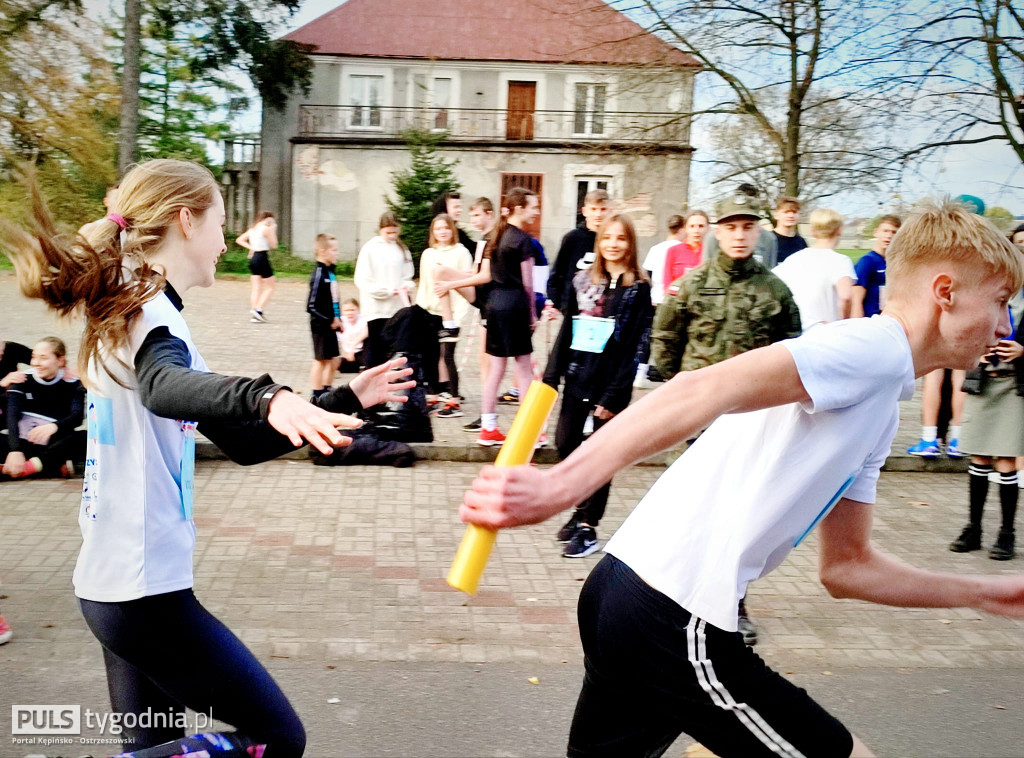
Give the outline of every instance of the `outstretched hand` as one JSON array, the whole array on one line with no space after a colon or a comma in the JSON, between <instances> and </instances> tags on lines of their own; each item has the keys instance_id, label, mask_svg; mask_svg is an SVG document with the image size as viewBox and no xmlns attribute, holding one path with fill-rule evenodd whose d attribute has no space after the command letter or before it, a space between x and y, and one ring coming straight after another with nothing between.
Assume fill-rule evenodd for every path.
<instances>
[{"instance_id":1,"label":"outstretched hand","mask_svg":"<svg viewBox=\"0 0 1024 758\"><path fill-rule=\"evenodd\" d=\"M364 409L383 403L394 402L407 402L408 395L399 394L416 386L415 380L403 381L412 374L413 370L405 366L408 358L400 357L361 372L349 383L349 387L355 395Z\"/></svg>"},{"instance_id":2,"label":"outstretched hand","mask_svg":"<svg viewBox=\"0 0 1024 758\"><path fill-rule=\"evenodd\" d=\"M570 506L572 502L561 502L553 482L551 471L526 465L511 467L485 466L473 483L472 489L465 493L463 505L459 508L459 516L462 521L493 529L539 523Z\"/></svg>"},{"instance_id":3,"label":"outstretched hand","mask_svg":"<svg viewBox=\"0 0 1024 758\"><path fill-rule=\"evenodd\" d=\"M325 455L330 455L334 448L350 444L351 440L338 432L337 428L357 428L362 425L362 421L352 416L329 412L311 404L294 393L286 390L280 390L271 399L267 421L273 428L290 439L296 447L302 446L304 440Z\"/></svg>"}]
</instances>

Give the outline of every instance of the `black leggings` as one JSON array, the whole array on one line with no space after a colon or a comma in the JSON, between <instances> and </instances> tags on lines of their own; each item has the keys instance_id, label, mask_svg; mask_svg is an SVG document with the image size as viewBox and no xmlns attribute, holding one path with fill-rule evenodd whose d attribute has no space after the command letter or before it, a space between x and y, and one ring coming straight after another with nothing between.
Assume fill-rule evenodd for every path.
<instances>
[{"instance_id":1,"label":"black leggings","mask_svg":"<svg viewBox=\"0 0 1024 758\"><path fill-rule=\"evenodd\" d=\"M102 645L112 706L115 712L141 714L151 709L153 713L182 712L188 707L231 725L251 740L267 745L265 758L297 758L304 753L306 735L300 719L274 680L242 642L196 600L191 588L124 602L105 603L79 599L79 604L87 625ZM136 750L181 738L185 730L176 727L125 729L126 750Z\"/></svg>"},{"instance_id":2,"label":"black leggings","mask_svg":"<svg viewBox=\"0 0 1024 758\"><path fill-rule=\"evenodd\" d=\"M449 378L448 383L448 392L458 400L459 394L459 377L457 365L455 359L455 349L458 342L443 342L439 344L440 350L440 357L446 366Z\"/></svg>"},{"instance_id":3,"label":"black leggings","mask_svg":"<svg viewBox=\"0 0 1024 758\"><path fill-rule=\"evenodd\" d=\"M578 399L567 392L563 392L561 408L557 424L555 441L560 457L564 459L583 443L584 439L583 433L586 420L595 407L595 403ZM580 521L594 527L598 525L605 512L610 490L610 482L607 482L576 508ZM598 430L607 421L594 417L594 431Z\"/></svg>"}]
</instances>

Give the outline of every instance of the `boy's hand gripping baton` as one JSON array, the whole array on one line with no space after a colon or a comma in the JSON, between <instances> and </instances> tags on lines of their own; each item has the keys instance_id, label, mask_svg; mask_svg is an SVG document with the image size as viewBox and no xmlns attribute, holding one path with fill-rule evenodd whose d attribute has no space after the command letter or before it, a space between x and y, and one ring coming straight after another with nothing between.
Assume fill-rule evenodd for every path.
<instances>
[{"instance_id":1,"label":"boy's hand gripping baton","mask_svg":"<svg viewBox=\"0 0 1024 758\"><path fill-rule=\"evenodd\" d=\"M557 397L557 391L547 385L534 380L528 390L495 462L496 467L510 467L529 463L542 430ZM473 524L469 524L446 579L451 587L470 594L475 594L481 576L495 541L497 532Z\"/></svg>"}]
</instances>

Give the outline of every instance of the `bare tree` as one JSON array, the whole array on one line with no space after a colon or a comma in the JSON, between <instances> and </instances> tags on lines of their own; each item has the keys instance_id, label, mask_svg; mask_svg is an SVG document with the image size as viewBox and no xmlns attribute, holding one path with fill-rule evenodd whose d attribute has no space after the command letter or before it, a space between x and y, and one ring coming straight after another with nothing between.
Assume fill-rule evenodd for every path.
<instances>
[{"instance_id":1,"label":"bare tree","mask_svg":"<svg viewBox=\"0 0 1024 758\"><path fill-rule=\"evenodd\" d=\"M903 150L901 158L910 160L943 148L994 142L1008 145L1024 165L1024 12L1021 5L1013 0L948 0L944 2L916 2L902 9L909 23L901 24L906 31L902 43L904 54L900 79L906 86L904 95L909 105L908 111L928 126L932 138Z\"/></svg>"},{"instance_id":2,"label":"bare tree","mask_svg":"<svg viewBox=\"0 0 1024 758\"><path fill-rule=\"evenodd\" d=\"M700 94L691 116L712 118L707 123L721 171L715 181L750 179L767 193L822 196L879 182L890 175L891 166L877 137L885 134L892 112L871 107L873 69L881 63L882 47L869 57L864 51L877 44L870 19L879 11L870 0L683 0L624 0L620 8L645 21L647 28L698 60L704 66Z\"/></svg>"}]
</instances>

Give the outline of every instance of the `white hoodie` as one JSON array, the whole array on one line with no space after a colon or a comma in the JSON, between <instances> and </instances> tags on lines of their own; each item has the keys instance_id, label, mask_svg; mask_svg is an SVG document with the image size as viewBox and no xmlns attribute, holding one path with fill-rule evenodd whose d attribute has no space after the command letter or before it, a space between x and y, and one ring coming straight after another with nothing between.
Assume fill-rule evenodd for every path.
<instances>
[{"instance_id":1,"label":"white hoodie","mask_svg":"<svg viewBox=\"0 0 1024 758\"><path fill-rule=\"evenodd\" d=\"M401 298L393 293L405 282L411 281L415 272L411 256L400 244L387 242L376 235L363 246L357 258L354 279L360 294L360 309L363 316L369 321L393 316L403 305Z\"/></svg>"}]
</instances>

